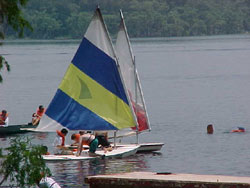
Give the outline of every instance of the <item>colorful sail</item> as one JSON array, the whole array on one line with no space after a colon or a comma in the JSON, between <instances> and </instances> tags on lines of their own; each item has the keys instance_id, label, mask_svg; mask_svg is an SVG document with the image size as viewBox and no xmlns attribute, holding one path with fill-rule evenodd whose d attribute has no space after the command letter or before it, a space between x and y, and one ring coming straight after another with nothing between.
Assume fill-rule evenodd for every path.
<instances>
[{"instance_id":1,"label":"colorful sail","mask_svg":"<svg viewBox=\"0 0 250 188\"><path fill-rule=\"evenodd\" d=\"M70 65L69 66L57 91L37 129L39 131L53 131L64 127L70 130L117 130L131 127L136 125L135 119L128 100L127 93L120 75L115 56L114 50L100 11L99 8L97 8L83 39Z\"/></svg>"},{"instance_id":2,"label":"colorful sail","mask_svg":"<svg viewBox=\"0 0 250 188\"><path fill-rule=\"evenodd\" d=\"M137 128L132 128L140 131L149 130L150 130L149 122L145 104L142 91L140 82L137 70L135 65L135 61L130 42L122 12L120 12L121 14L121 19L120 26L116 42L115 48L118 60L120 66L123 79L129 94L129 98L133 107L134 113L135 113L137 118L138 126Z\"/></svg>"}]
</instances>

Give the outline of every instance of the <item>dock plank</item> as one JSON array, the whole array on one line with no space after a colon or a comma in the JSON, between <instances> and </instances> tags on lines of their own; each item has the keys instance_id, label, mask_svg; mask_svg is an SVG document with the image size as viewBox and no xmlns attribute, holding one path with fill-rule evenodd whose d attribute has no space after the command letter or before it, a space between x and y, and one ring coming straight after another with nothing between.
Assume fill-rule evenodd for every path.
<instances>
[{"instance_id":1,"label":"dock plank","mask_svg":"<svg viewBox=\"0 0 250 188\"><path fill-rule=\"evenodd\" d=\"M101 188L109 187L111 188L116 187L127 188L131 187L138 188L164 187L171 188L250 188L250 177L238 177L234 176L214 175L209 175L187 174L175 174L147 172L132 172L130 173L114 174L108 175L104 175L90 176L86 177L85 182L89 184L91 188L96 188L103 187Z\"/></svg>"}]
</instances>

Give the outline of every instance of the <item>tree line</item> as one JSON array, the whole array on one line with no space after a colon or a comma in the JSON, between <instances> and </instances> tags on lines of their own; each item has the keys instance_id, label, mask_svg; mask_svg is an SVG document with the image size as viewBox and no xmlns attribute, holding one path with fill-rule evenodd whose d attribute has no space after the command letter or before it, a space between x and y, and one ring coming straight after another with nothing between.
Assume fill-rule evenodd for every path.
<instances>
[{"instance_id":1,"label":"tree line","mask_svg":"<svg viewBox=\"0 0 250 188\"><path fill-rule=\"evenodd\" d=\"M25 6L28 0L10 0L12 1L6 0L0 0L0 47L5 37L6 30L11 27L12 33L20 37L23 36L24 27L25 28L32 30L32 28L28 21L26 21L23 17L22 13L21 8ZM2 55L0 52L0 82L1 84L3 80L2 76L1 71L6 68L7 71L10 71L10 66L6 60Z\"/></svg>"},{"instance_id":2,"label":"tree line","mask_svg":"<svg viewBox=\"0 0 250 188\"><path fill-rule=\"evenodd\" d=\"M111 36L115 36L118 31L119 21L119 10L122 8L130 37L159 37L182 36L212 35L227 34L246 33L250 31L250 0L128 0L104 0L106 1L97 0L29 0L26 6L23 10L24 18L31 24L33 31L29 30L25 30L24 37L36 39L79 38L83 36L89 23L97 4L99 4L109 31ZM7 37L15 37L16 34L10 28L7 33Z\"/></svg>"}]
</instances>

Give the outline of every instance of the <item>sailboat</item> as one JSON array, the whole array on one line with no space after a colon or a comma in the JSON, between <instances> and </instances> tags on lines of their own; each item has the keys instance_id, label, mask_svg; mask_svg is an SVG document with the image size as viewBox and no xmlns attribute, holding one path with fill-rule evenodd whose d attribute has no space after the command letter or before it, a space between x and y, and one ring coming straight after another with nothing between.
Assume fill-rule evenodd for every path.
<instances>
[{"instance_id":1,"label":"sailboat","mask_svg":"<svg viewBox=\"0 0 250 188\"><path fill-rule=\"evenodd\" d=\"M74 131L83 130L99 131L97 130L114 131L114 133L119 130L129 128L136 126L136 120L132 105L129 99L129 94L125 86L118 64L115 52L108 32L99 8L97 8L78 49L63 78L55 95L48 107L37 128L36 131L54 132L63 128ZM102 150L96 152L97 155L108 157L124 157L135 154L139 146L137 144L123 147L116 147L111 151L106 153ZM43 158L46 160L83 160L92 158L94 157L84 156L77 157L72 155L62 156L50 155Z\"/></svg>"},{"instance_id":2,"label":"sailboat","mask_svg":"<svg viewBox=\"0 0 250 188\"><path fill-rule=\"evenodd\" d=\"M136 132L136 138L137 138L136 142L138 145L138 134L146 131L150 131L151 129L149 120L144 99L139 77L137 70L135 61L135 57L133 54L129 38L122 11L120 9L120 14L121 20L115 46L117 56L125 86L128 91L129 96L129 100L131 101L133 111L136 116L137 126L131 128ZM140 147L139 147L138 151L157 151L161 149L164 143L139 143Z\"/></svg>"}]
</instances>

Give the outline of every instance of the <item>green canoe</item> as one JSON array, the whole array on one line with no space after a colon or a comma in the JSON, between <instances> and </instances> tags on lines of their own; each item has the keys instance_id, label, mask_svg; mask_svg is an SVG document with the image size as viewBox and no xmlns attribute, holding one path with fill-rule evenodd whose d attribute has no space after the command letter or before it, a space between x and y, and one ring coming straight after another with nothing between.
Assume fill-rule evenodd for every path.
<instances>
[{"instance_id":1,"label":"green canoe","mask_svg":"<svg viewBox=\"0 0 250 188\"><path fill-rule=\"evenodd\" d=\"M23 133L31 131L29 130L24 130L27 128L35 128L38 126L35 126L30 123L26 124L18 125L10 125L7 127L0 127L0 135L12 134Z\"/></svg>"}]
</instances>

